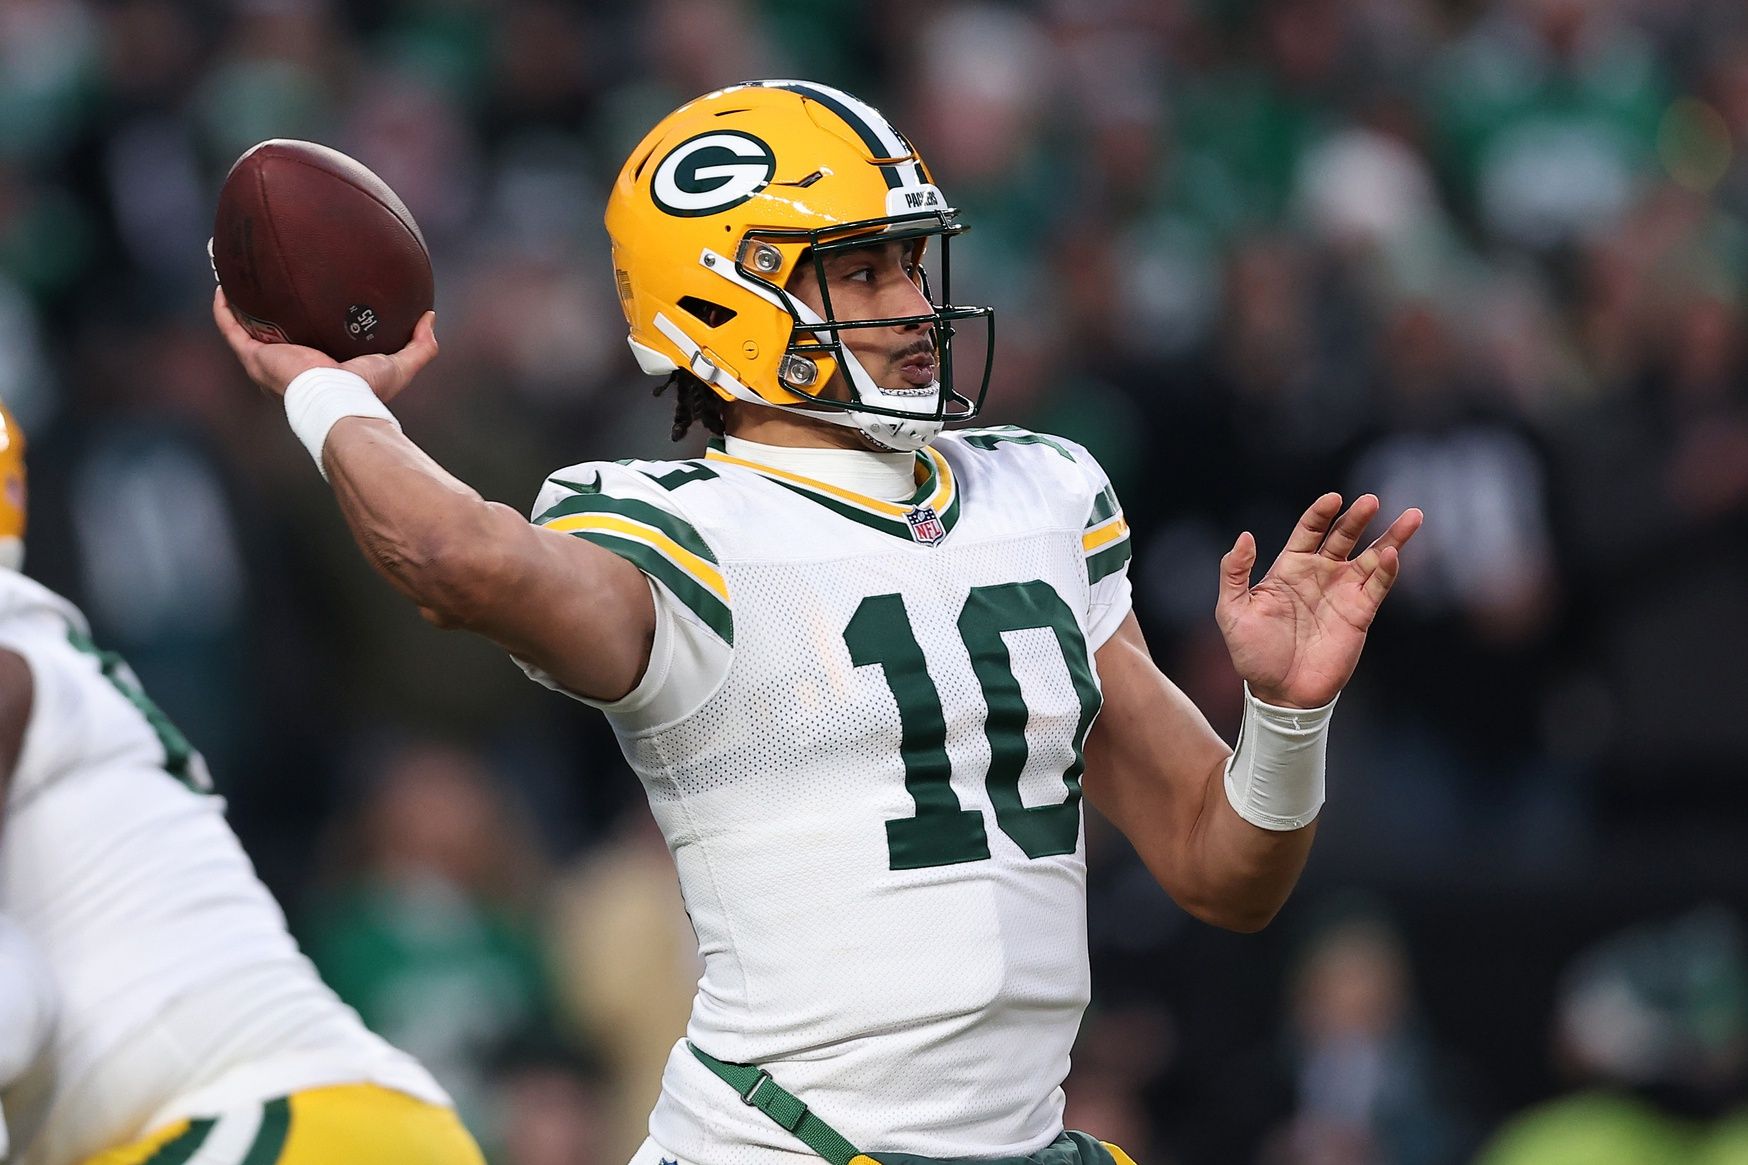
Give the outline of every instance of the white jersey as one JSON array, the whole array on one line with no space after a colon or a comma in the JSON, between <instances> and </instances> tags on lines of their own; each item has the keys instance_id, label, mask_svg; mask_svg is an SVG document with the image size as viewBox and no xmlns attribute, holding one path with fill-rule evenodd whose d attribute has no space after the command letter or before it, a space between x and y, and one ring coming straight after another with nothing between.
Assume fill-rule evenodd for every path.
<instances>
[{"instance_id":1,"label":"white jersey","mask_svg":"<svg viewBox=\"0 0 1748 1165\"><path fill-rule=\"evenodd\" d=\"M26 1165L67 1165L175 1119L331 1084L372 1081L441 1104L448 1098L418 1064L377 1038L322 984L287 932L285 919L223 819L223 800L211 794L201 759L144 694L124 663L92 646L83 615L68 602L16 572L0 570L0 646L20 654L30 666L35 699L0 821L0 909L31 937L52 972L60 994L60 1019L47 1051L4 1098L15 1146Z\"/></svg>"},{"instance_id":2,"label":"white jersey","mask_svg":"<svg viewBox=\"0 0 1748 1165\"><path fill-rule=\"evenodd\" d=\"M860 1149L937 1156L1023 1155L1050 1143L1062 1130L1062 1081L1089 992L1080 782L1082 744L1102 701L1092 655L1129 612L1128 530L1106 478L1085 450L1064 440L1004 427L947 433L916 457L916 495L889 503L730 456L720 443L701 461L588 463L554 473L536 502L536 523L596 542L637 564L651 580L659 614L651 664L637 690L605 708L672 850L705 965L687 1035L718 1059L759 1065ZM650 1133L666 1154L699 1165L811 1160L807 1150L680 1046L671 1055Z\"/></svg>"}]
</instances>

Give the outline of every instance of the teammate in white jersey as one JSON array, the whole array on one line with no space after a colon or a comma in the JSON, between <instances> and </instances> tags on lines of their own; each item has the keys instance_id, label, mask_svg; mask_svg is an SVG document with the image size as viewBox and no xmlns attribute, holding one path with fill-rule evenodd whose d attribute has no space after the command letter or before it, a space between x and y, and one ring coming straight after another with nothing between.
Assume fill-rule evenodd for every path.
<instances>
[{"instance_id":1,"label":"teammate in white jersey","mask_svg":"<svg viewBox=\"0 0 1748 1165\"><path fill-rule=\"evenodd\" d=\"M946 249L962 226L908 141L868 105L820 84L767 80L708 94L661 121L627 160L606 209L618 290L640 366L678 386L677 436L698 419L722 435L701 460L574 465L549 477L530 523L448 475L400 433L385 405L437 351L429 316L400 354L335 364L313 350L253 343L214 296L215 320L254 381L279 394L370 561L435 622L492 637L542 682L605 710L668 838L706 965L686 1039L674 1049L638 1165L842 1165L871 1155L1101 1163L1121 1152L1061 1126L1069 1049L1088 998L1082 791L1121 828L1175 900L1210 923L1252 931L1278 911L1302 868L1323 796L1323 729L1422 516L1411 509L1353 558L1377 499L1319 498L1262 581L1251 587L1255 542L1243 533L1224 560L1217 617L1249 694L1240 747L1231 750L1151 661L1130 607L1128 526L1105 476L1084 448L1014 428L940 431L976 413L989 379L969 395L952 383L953 338L991 313L948 304Z\"/></svg>"},{"instance_id":2,"label":"teammate in white jersey","mask_svg":"<svg viewBox=\"0 0 1748 1165\"><path fill-rule=\"evenodd\" d=\"M283 914L258 879L223 816L199 755L152 703L122 660L96 647L79 610L20 573L24 526L23 440L0 405L0 814L0 1108L9 1127L12 1159L27 1165L180 1165L480 1165L482 1159L439 1086L415 1061L377 1038L321 981L288 934Z\"/></svg>"}]
</instances>

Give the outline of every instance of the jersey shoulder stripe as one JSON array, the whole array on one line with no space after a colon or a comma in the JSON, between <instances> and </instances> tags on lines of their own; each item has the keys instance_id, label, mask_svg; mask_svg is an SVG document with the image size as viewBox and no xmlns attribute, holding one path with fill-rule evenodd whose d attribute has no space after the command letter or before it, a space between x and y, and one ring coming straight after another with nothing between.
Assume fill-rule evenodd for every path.
<instances>
[{"instance_id":1,"label":"jersey shoulder stripe","mask_svg":"<svg viewBox=\"0 0 1748 1165\"><path fill-rule=\"evenodd\" d=\"M650 474L617 466L579 466L549 478L536 508L535 525L586 540L626 559L672 594L688 611L726 643L733 644L732 600L718 557L696 527L678 512L649 496L669 488ZM648 489L646 497L627 496Z\"/></svg>"},{"instance_id":2,"label":"jersey shoulder stripe","mask_svg":"<svg viewBox=\"0 0 1748 1165\"><path fill-rule=\"evenodd\" d=\"M553 483L575 492L551 506L535 519L536 524L551 527L568 520L567 529L585 528L590 523L586 520L606 515L617 515L658 531L686 553L714 566L719 563L714 553L692 524L672 511L635 498L622 497L603 492L601 481L583 484L554 478Z\"/></svg>"}]
</instances>

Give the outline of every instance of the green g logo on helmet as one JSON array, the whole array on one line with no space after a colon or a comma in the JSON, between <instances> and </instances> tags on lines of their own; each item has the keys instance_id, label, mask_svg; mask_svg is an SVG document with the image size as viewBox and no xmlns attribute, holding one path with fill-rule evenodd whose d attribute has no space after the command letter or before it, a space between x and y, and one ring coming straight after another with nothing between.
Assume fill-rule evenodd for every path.
<instances>
[{"instance_id":1,"label":"green g logo on helmet","mask_svg":"<svg viewBox=\"0 0 1748 1165\"><path fill-rule=\"evenodd\" d=\"M676 146L660 161L650 183L653 202L667 214L683 217L698 217L726 211L745 202L767 186L777 170L774 154L765 142L744 132L716 130L693 137Z\"/></svg>"}]
</instances>

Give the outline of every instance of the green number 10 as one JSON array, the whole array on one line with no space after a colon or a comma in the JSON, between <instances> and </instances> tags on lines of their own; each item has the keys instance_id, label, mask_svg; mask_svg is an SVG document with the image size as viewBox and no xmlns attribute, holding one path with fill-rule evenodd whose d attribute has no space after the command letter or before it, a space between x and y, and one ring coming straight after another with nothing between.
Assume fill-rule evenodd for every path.
<instances>
[{"instance_id":1,"label":"green number 10","mask_svg":"<svg viewBox=\"0 0 1748 1165\"><path fill-rule=\"evenodd\" d=\"M988 708L985 729L992 755L985 783L1000 829L1032 859L1073 852L1078 842L1084 738L1100 705L1085 642L1067 605L1055 590L1040 580L971 588L957 625ZM983 860L991 857L983 814L962 808L952 788L943 707L899 594L886 594L864 598L843 633L855 667L879 665L899 710L905 784L916 805L916 815L886 822L891 869L915 869ZM1073 739L1073 758L1061 777L1068 793L1062 802L1029 807L1022 803L1018 785L1029 755L1025 735L1028 713L1003 633L1044 628L1054 633L1079 701L1080 715Z\"/></svg>"}]
</instances>

